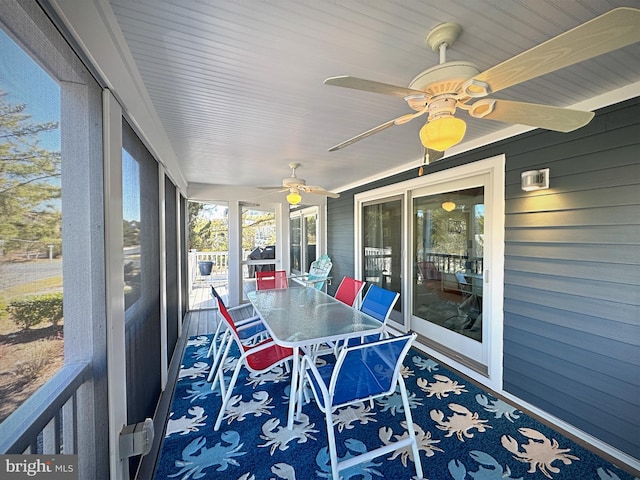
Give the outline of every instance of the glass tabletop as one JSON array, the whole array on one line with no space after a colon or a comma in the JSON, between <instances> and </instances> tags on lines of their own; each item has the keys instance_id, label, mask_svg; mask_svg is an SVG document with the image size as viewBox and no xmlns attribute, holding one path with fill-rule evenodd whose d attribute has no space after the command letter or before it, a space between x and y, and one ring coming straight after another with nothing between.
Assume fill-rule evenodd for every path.
<instances>
[{"instance_id":1,"label":"glass tabletop","mask_svg":"<svg viewBox=\"0 0 640 480\"><path fill-rule=\"evenodd\" d=\"M299 346L336 340L367 334L371 334L381 330L382 323L370 316L341 302L321 291L310 287L255 291L248 293L248 297L253 306L263 319L269 331L276 341L285 346Z\"/></svg>"}]
</instances>

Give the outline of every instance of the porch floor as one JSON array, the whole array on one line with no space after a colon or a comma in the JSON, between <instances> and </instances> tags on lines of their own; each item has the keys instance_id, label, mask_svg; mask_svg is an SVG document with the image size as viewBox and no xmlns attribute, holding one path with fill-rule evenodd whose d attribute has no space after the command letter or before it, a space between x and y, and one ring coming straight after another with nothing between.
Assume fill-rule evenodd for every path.
<instances>
[{"instance_id":1,"label":"porch floor","mask_svg":"<svg viewBox=\"0 0 640 480\"><path fill-rule=\"evenodd\" d=\"M138 472L135 478L141 480L152 480L156 462L158 458L161 440L164 434L163 427L161 427L168 417L172 394L178 378L178 373L188 338L193 336L214 333L216 326L216 305L211 299L210 284L191 289L190 300L191 309L185 317L184 328L176 349L169 369L167 386L161 397L156 414L157 421L162 422L156 425L156 433L153 447L150 453L144 457ZM523 408L518 408L523 412L571 439L596 454L615 464L619 464L620 462L586 442L563 430ZM214 285L226 301L227 294L226 285ZM256 287L250 283L243 288L250 290ZM459 375L466 377L454 369L445 365ZM501 396L495 392L491 392L496 398ZM625 469L630 467L618 465ZM476 383L471 379L466 379L471 382ZM415 345L420 349L421 345Z\"/></svg>"}]
</instances>

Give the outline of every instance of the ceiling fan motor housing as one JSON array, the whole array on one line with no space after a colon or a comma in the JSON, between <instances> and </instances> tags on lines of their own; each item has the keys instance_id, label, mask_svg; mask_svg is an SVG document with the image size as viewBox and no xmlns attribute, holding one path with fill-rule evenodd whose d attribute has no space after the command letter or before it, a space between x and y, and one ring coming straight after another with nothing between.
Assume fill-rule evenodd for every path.
<instances>
[{"instance_id":1,"label":"ceiling fan motor housing","mask_svg":"<svg viewBox=\"0 0 640 480\"><path fill-rule=\"evenodd\" d=\"M304 179L296 177L289 177L291 178L287 178L283 179L282 183L283 187L290 188L297 188L306 185L306 181Z\"/></svg>"},{"instance_id":2,"label":"ceiling fan motor housing","mask_svg":"<svg viewBox=\"0 0 640 480\"><path fill-rule=\"evenodd\" d=\"M454 61L441 64L428 68L416 76L409 85L410 89L423 91L432 96L439 95L447 93L452 94L456 94L464 83L475 76L480 72L477 66L470 62L460 61Z\"/></svg>"}]
</instances>

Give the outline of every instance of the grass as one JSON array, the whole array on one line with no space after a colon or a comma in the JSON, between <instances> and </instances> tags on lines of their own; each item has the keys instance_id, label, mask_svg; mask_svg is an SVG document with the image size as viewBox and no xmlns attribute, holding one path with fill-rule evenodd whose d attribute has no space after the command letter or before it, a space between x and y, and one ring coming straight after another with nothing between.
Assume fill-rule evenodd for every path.
<instances>
[{"instance_id":1,"label":"grass","mask_svg":"<svg viewBox=\"0 0 640 480\"><path fill-rule=\"evenodd\" d=\"M57 291L61 291L63 286L62 276L57 276L36 280L31 282L16 285L0 290L0 335L16 330L16 326L8 317L5 310L6 306L12 299L32 295L40 294Z\"/></svg>"},{"instance_id":2,"label":"grass","mask_svg":"<svg viewBox=\"0 0 640 480\"><path fill-rule=\"evenodd\" d=\"M0 422L15 410L62 367L64 360L63 321L57 326L46 323L35 326L28 330L21 330L6 312L5 307L12 299L32 295L62 291L62 276L54 276L11 286L0 291L0 371Z\"/></svg>"}]
</instances>

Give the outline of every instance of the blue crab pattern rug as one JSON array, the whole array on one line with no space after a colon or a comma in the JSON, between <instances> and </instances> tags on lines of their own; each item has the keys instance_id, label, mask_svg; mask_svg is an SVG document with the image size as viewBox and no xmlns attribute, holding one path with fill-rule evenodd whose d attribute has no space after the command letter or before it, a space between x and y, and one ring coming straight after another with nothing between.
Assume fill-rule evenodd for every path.
<instances>
[{"instance_id":1,"label":"blue crab pattern rug","mask_svg":"<svg viewBox=\"0 0 640 480\"><path fill-rule=\"evenodd\" d=\"M219 389L212 391L206 379L211 362L207 355L212 336L197 336L188 340L154 477L158 480L174 479L287 480L331 479L324 417L312 400L303 406L302 414L291 431L286 428L290 375L281 367L261 375L251 375L243 368L219 431L214 431L213 426L221 404ZM412 348L405 359L402 374L407 386L425 479L432 480L634 480L632 476L531 418L504 402L491 396ZM400 393L377 400L373 408L367 403L341 409L334 416L338 457L349 457L407 436ZM340 472L343 480L412 479L415 473L411 452L408 447ZM230 376L237 359L230 357L224 365L225 375Z\"/></svg>"}]
</instances>

